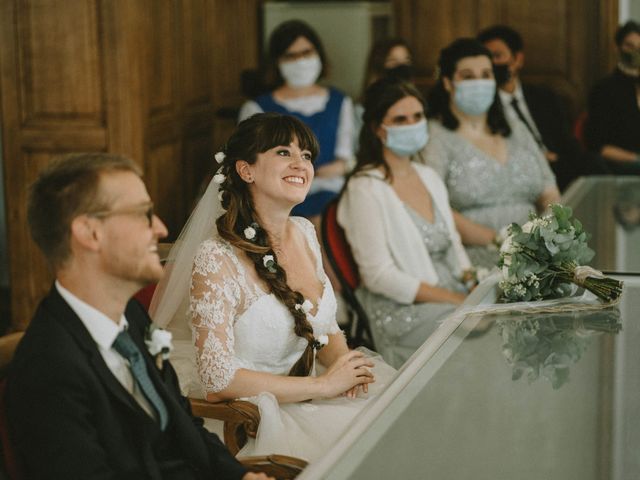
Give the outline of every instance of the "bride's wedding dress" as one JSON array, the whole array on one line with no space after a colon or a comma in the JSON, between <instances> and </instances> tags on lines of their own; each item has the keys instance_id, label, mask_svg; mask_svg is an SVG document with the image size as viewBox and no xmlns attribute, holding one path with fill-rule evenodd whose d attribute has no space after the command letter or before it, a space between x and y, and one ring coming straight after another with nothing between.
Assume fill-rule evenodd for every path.
<instances>
[{"instance_id":1,"label":"bride's wedding dress","mask_svg":"<svg viewBox=\"0 0 640 480\"><path fill-rule=\"evenodd\" d=\"M213 237L201 243L195 256L191 280L191 294L186 318L176 322L177 316L168 326L174 337L172 363L178 372L183 394L202 398L209 392L218 392L229 385L238 369L246 369L285 376L306 348L306 340L294 334L294 320L287 308L272 294L265 292L266 288L244 256L240 257L233 246L219 237ZM377 381L369 386L369 394L359 393L356 399L341 397L280 405L274 395L266 392L248 399L259 406L261 420L256 439L250 439L238 455L265 455L274 453L294 456L310 461L317 459L339 438L350 422L391 379L396 372L376 356L374 372ZM314 307L307 314L316 338L340 332L335 319L336 301L331 285L322 267L321 253L313 225L305 218L291 217L290 221L302 232L316 260L316 273L323 286L322 298L309 300ZM312 375L318 375L323 367L316 362Z\"/></svg>"}]
</instances>

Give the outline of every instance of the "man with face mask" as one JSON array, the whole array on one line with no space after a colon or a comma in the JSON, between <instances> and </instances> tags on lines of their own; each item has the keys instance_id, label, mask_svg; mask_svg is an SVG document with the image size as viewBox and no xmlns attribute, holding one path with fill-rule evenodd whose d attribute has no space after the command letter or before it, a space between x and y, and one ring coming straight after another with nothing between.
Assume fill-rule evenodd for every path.
<instances>
[{"instance_id":1,"label":"man with face mask","mask_svg":"<svg viewBox=\"0 0 640 480\"><path fill-rule=\"evenodd\" d=\"M523 84L520 80L519 74L524 65L524 45L521 35L510 27L497 24L484 30L476 37L492 53L495 75L500 97L508 122L521 122L530 133L546 157L555 175L559 187L562 191L576 178L582 175L609 173L603 161L598 156L586 153L572 133L571 124L563 99L550 89L537 85Z\"/></svg>"},{"instance_id":2,"label":"man with face mask","mask_svg":"<svg viewBox=\"0 0 640 480\"><path fill-rule=\"evenodd\" d=\"M588 120L585 131L590 149L601 153L609 162L616 173L640 174L640 22L628 21L616 31L615 39L618 50L618 63L614 72L596 84L590 94Z\"/></svg>"}]
</instances>

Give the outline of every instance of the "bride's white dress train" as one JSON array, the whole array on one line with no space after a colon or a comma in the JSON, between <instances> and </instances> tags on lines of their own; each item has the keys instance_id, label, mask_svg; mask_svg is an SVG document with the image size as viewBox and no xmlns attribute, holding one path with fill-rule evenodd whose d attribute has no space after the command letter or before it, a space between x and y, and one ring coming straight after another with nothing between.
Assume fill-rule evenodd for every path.
<instances>
[{"instance_id":1,"label":"bride's white dress train","mask_svg":"<svg viewBox=\"0 0 640 480\"><path fill-rule=\"evenodd\" d=\"M305 349L306 340L294 334L294 321L289 311L273 294L268 293L252 267L239 257L234 247L218 237L206 240L201 244L195 257L188 311L182 321L173 320L168 327L174 335L174 349L171 361L178 373L184 395L203 398L208 392L217 392L227 387L238 369L247 369L281 375L286 375ZM341 397L280 405L274 395L266 392L248 399L259 406L261 420L256 439L250 439L238 456L277 454L289 455L312 461L323 455L345 430L354 418L393 378L395 370L369 351L374 358L376 383L370 384L368 395L360 393L356 399ZM321 299L309 299L315 307L308 314L315 338L340 332L336 319L336 300L331 285L323 269L320 249L313 226L308 220L298 217L291 217L291 221L300 229L316 259L317 275L324 287ZM317 364L312 375L320 374L321 366Z\"/></svg>"}]
</instances>

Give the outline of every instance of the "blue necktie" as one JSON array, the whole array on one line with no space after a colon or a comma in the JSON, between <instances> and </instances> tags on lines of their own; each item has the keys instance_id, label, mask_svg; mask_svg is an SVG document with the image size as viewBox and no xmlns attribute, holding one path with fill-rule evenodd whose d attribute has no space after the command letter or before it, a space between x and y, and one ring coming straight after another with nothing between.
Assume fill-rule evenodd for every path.
<instances>
[{"instance_id":1,"label":"blue necktie","mask_svg":"<svg viewBox=\"0 0 640 480\"><path fill-rule=\"evenodd\" d=\"M136 345L127 331L123 330L117 336L113 344L113 348L121 355L129 361L133 377L140 387L144 395L156 411L160 422L161 430L164 431L168 423L168 411L162 399L158 393L151 380L148 373L145 361L139 349Z\"/></svg>"}]
</instances>

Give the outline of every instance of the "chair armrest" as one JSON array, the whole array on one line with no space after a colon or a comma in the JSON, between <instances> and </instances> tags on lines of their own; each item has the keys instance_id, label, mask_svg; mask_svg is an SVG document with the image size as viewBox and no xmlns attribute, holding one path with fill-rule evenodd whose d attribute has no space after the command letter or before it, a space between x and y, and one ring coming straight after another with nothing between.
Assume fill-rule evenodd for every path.
<instances>
[{"instance_id":1,"label":"chair armrest","mask_svg":"<svg viewBox=\"0 0 640 480\"><path fill-rule=\"evenodd\" d=\"M274 455L245 457L237 459L251 471L264 473L277 479L292 479L299 475L308 464L306 461L294 457L272 454Z\"/></svg>"},{"instance_id":2,"label":"chair armrest","mask_svg":"<svg viewBox=\"0 0 640 480\"><path fill-rule=\"evenodd\" d=\"M224 421L224 442L231 453L235 456L242 447L246 444L248 437L255 438L260 421L260 414L257 406L251 402L240 400L233 400L225 402L213 403L200 399L196 399L190 398L192 412L196 416Z\"/></svg>"}]
</instances>

